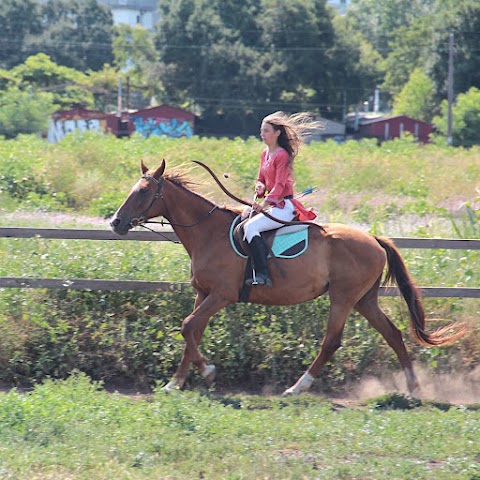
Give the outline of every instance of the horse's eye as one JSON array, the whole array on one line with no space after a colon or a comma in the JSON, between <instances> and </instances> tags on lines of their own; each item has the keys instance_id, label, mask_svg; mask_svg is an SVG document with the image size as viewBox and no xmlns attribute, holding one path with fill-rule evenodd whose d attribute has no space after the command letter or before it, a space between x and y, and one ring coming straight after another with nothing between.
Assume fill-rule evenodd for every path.
<instances>
[{"instance_id":1,"label":"horse's eye","mask_svg":"<svg viewBox=\"0 0 480 480\"><path fill-rule=\"evenodd\" d=\"M147 193L149 189L146 187L144 187L140 189L139 192L141 194L145 194Z\"/></svg>"}]
</instances>

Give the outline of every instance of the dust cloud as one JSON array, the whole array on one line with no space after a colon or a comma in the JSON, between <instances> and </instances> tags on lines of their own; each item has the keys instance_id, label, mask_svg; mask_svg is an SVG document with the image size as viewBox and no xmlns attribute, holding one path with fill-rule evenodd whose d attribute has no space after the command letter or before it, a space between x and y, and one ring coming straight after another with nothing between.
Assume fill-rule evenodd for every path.
<instances>
[{"instance_id":1,"label":"dust cloud","mask_svg":"<svg viewBox=\"0 0 480 480\"><path fill-rule=\"evenodd\" d=\"M480 403L480 365L470 372L463 375L458 373L446 374L437 374L417 366L415 369L420 384L421 390L420 399L447 402L453 404L467 404ZM347 387L342 397L348 400L363 401L378 396L389 393L396 392L408 395L404 374L400 372L386 374L375 377L367 377L356 382Z\"/></svg>"}]
</instances>

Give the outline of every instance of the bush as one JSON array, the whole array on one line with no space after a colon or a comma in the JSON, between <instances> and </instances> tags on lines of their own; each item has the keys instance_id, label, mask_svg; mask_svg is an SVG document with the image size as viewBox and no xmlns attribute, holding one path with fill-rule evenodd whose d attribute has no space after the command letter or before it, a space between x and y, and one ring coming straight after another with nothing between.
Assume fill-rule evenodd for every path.
<instances>
[{"instance_id":1,"label":"bush","mask_svg":"<svg viewBox=\"0 0 480 480\"><path fill-rule=\"evenodd\" d=\"M46 128L49 116L55 111L52 94L43 92L33 94L29 92L20 90L16 88L10 88L0 93L0 100L2 107L0 110L0 135L4 135L8 138L13 138L20 134L41 134Z\"/></svg>"},{"instance_id":2,"label":"bush","mask_svg":"<svg viewBox=\"0 0 480 480\"><path fill-rule=\"evenodd\" d=\"M191 289L179 289L174 292L143 293L135 292L42 291L2 292L3 307L0 319L2 342L0 346L0 380L16 384L29 383L47 378L66 378L71 371L77 369L98 380L127 382L141 386L149 386L165 382L170 378L179 362L184 344L180 331L182 319L190 313L193 305L193 295ZM292 384L306 369L318 353L328 317L328 299L320 298L314 301L287 307L271 307L242 304L229 306L212 319L205 333L201 349L218 368L217 383L222 386L252 388L269 385L274 389L282 389ZM345 348L339 350L314 385L325 391L358 379L365 374L399 367L395 355L380 336L369 327L362 317L354 314L347 323L344 335ZM449 368L448 351L436 352L437 368ZM203 381L199 375L189 378L190 386ZM421 355L425 349L416 346L413 355ZM437 361L443 355L446 359L444 363Z\"/></svg>"},{"instance_id":3,"label":"bush","mask_svg":"<svg viewBox=\"0 0 480 480\"><path fill-rule=\"evenodd\" d=\"M48 377L63 378L75 367L98 379L119 379L150 385L167 380L176 368L182 352L181 321L191 311L194 296L190 290L173 293L130 293L0 290L0 380L27 383ZM434 145L420 147L407 138L377 146L375 142L313 143L303 149L296 162L298 189L314 184L320 191L304 200L322 210L319 219L365 222L379 235L394 235L397 221L403 236L411 232L424 236L451 235L451 230L474 236L478 230L475 218L480 149L451 149ZM165 157L168 168L190 166L193 159L203 160L218 173L225 172L224 184L239 196L250 197L262 144L257 139L144 139L137 136L124 140L92 134L67 136L60 144L51 145L35 137L21 136L11 141L0 141L0 182L2 205L7 209L75 210L108 217L117 209L140 174L140 159L153 168ZM286 307L264 307L238 303L218 313L205 333L202 349L218 366L218 384L289 386L306 368L318 352L325 329L328 299L320 299L302 305ZM140 280L188 281L189 266L186 252L179 247L153 242L124 242L52 241L37 239L2 239L0 274L6 276ZM351 315L345 328L344 345L325 368L314 386L326 390L384 368L398 369L397 359L381 337L358 315ZM478 285L478 251L405 251L403 256L419 285L456 286ZM437 371L475 367L480 355L479 332L475 331L466 340L447 348L428 349L408 344L413 357ZM465 299L425 299L430 319L467 320L478 317L478 305ZM226 198L200 166L190 171L200 190L221 205ZM403 301L382 299L393 322L403 331L408 331L408 318ZM452 201L471 200L464 218L461 212L452 213ZM15 220L17 224L38 225L38 216ZM190 382L197 383L198 376L192 376ZM425 218L420 227L415 221Z\"/></svg>"},{"instance_id":4,"label":"bush","mask_svg":"<svg viewBox=\"0 0 480 480\"><path fill-rule=\"evenodd\" d=\"M11 382L29 382L47 377L65 378L72 369L79 369L96 379L112 380L119 379L144 385L152 385L157 381L166 381L172 374L179 361L183 347L183 340L180 334L181 320L190 313L193 304L192 291L180 290L173 293L116 293L73 291L22 291L22 301L10 291L3 299L7 307L3 315L4 340L0 348L0 380ZM325 326L328 304L323 298L306 304L287 307L267 307L244 304L232 305L215 316L203 339L202 350L219 368L218 382L224 385L240 384L252 387L262 384L287 385L302 373L317 354ZM368 364L374 362L375 348L355 348L355 335L348 339L351 348L338 365L322 377L324 386L331 386L341 380L352 380ZM357 329L356 335L363 337L360 344L364 343L369 335Z\"/></svg>"}]
</instances>

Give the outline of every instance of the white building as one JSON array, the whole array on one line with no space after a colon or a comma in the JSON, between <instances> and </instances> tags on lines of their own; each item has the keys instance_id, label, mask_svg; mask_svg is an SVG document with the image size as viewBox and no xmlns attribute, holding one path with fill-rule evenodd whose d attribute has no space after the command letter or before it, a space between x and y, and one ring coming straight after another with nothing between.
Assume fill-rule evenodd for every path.
<instances>
[{"instance_id":1,"label":"white building","mask_svg":"<svg viewBox=\"0 0 480 480\"><path fill-rule=\"evenodd\" d=\"M153 30L155 24L158 19L159 13L159 7L158 9L159 0L97 0L101 4L106 5L111 7L113 16L114 24L124 23L133 27L138 24L149 30ZM342 14L345 14L350 0L327 0L327 4L330 5Z\"/></svg>"},{"instance_id":2,"label":"white building","mask_svg":"<svg viewBox=\"0 0 480 480\"><path fill-rule=\"evenodd\" d=\"M340 14L345 14L349 3L350 3L350 0L327 0L327 4L331 6L337 10Z\"/></svg>"},{"instance_id":3,"label":"white building","mask_svg":"<svg viewBox=\"0 0 480 480\"><path fill-rule=\"evenodd\" d=\"M114 25L122 24L126 24L131 26L140 25L149 30L152 31L159 17L159 0L97 0L99 4L109 6L112 12ZM345 14L347 7L351 0L327 0L327 3L342 14ZM41 3L46 3L47 0L37 0Z\"/></svg>"},{"instance_id":4,"label":"white building","mask_svg":"<svg viewBox=\"0 0 480 480\"><path fill-rule=\"evenodd\" d=\"M110 7L112 12L114 24L127 24L131 26L140 25L149 30L153 30L158 17L158 0L97 0L99 4L105 5Z\"/></svg>"},{"instance_id":5,"label":"white building","mask_svg":"<svg viewBox=\"0 0 480 480\"><path fill-rule=\"evenodd\" d=\"M131 26L140 25L149 30L152 31L159 15L159 10L158 6L159 0L97 0L98 4L110 7L112 13L114 25L122 24L126 24ZM41 4L45 3L49 0L36 0Z\"/></svg>"}]
</instances>

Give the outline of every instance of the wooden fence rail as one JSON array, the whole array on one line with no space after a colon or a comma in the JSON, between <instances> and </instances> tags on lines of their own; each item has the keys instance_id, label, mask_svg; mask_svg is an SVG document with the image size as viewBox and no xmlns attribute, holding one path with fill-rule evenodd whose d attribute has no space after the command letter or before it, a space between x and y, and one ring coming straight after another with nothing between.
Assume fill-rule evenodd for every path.
<instances>
[{"instance_id":1,"label":"wooden fence rail","mask_svg":"<svg viewBox=\"0 0 480 480\"><path fill-rule=\"evenodd\" d=\"M59 289L76 289L114 291L172 291L189 287L189 283L177 283L146 281L132 281L77 279L46 279L15 277L0 277L0 288L36 288ZM5 227L0 229L0 237L7 238L32 238L53 239L86 240L137 241L179 241L171 229L158 229L159 234L151 232L132 231L126 236L119 236L108 230L78 229L57 229L15 228ZM432 249L451 249L474 250L480 249L480 240L458 239L443 239L405 238L391 238L399 248ZM421 287L423 297L447 297L480 298L480 288L454 287ZM384 296L396 296L400 294L396 287L382 287L380 293Z\"/></svg>"}]
</instances>

